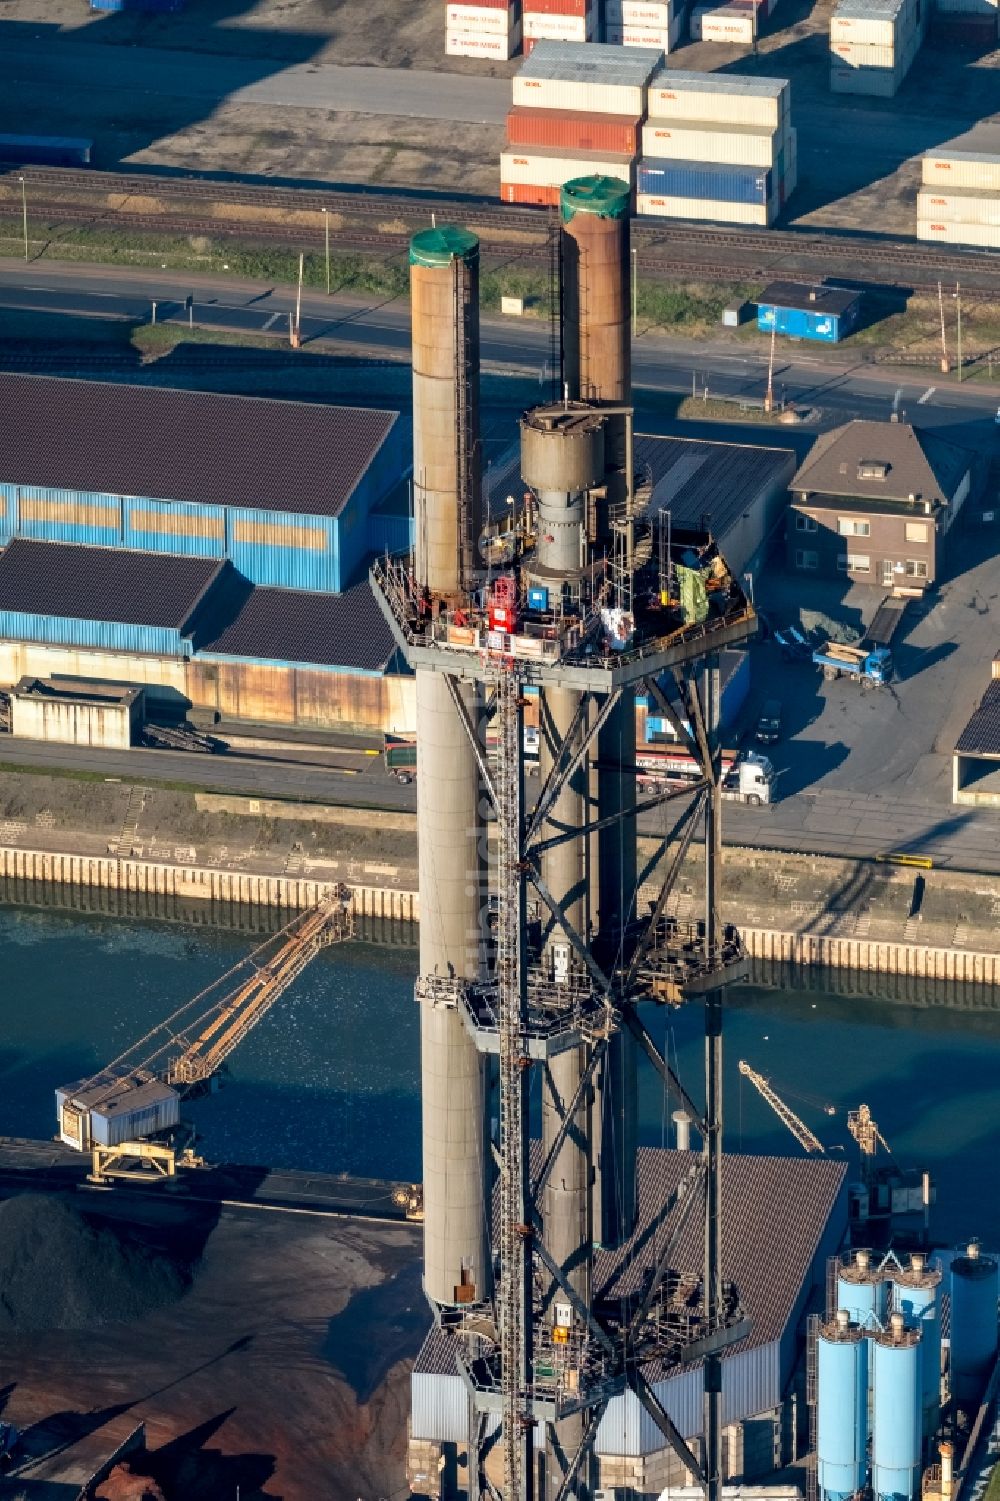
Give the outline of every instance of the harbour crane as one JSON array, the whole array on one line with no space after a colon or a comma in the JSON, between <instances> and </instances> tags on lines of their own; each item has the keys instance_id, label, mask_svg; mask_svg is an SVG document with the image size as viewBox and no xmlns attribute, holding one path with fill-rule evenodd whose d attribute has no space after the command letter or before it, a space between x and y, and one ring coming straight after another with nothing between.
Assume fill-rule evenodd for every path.
<instances>
[{"instance_id":1,"label":"harbour crane","mask_svg":"<svg viewBox=\"0 0 1000 1501\"><path fill-rule=\"evenodd\" d=\"M826 1153L822 1143L797 1115L784 1103L765 1078L754 1070L746 1061L741 1059L738 1064L740 1074L748 1078L807 1153Z\"/></svg>"},{"instance_id":2,"label":"harbour crane","mask_svg":"<svg viewBox=\"0 0 1000 1501\"><path fill-rule=\"evenodd\" d=\"M870 1183L875 1177L875 1167L874 1158L880 1144L888 1155L892 1156L889 1146L872 1116L870 1107L862 1103L857 1109L848 1113L847 1124L850 1134L859 1145L863 1177L866 1183Z\"/></svg>"},{"instance_id":3,"label":"harbour crane","mask_svg":"<svg viewBox=\"0 0 1000 1501\"><path fill-rule=\"evenodd\" d=\"M91 1181L102 1185L115 1178L154 1180L173 1177L178 1166L201 1166L192 1149L193 1133L180 1122L180 1102L214 1090L225 1061L323 947L351 939L354 929L348 894L339 886L292 920L97 1073L55 1092L59 1139L75 1150L92 1153Z\"/></svg>"}]
</instances>

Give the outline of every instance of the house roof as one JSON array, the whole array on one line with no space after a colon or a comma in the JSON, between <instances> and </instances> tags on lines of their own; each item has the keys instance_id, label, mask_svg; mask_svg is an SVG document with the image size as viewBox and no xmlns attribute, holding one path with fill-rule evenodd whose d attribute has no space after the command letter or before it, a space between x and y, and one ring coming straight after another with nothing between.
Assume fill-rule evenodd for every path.
<instances>
[{"instance_id":1,"label":"house roof","mask_svg":"<svg viewBox=\"0 0 1000 1501\"><path fill-rule=\"evenodd\" d=\"M176 389L4 373L0 377L0 482L107 494L245 507L334 517L339 515L399 417L396 412Z\"/></svg>"},{"instance_id":2,"label":"house roof","mask_svg":"<svg viewBox=\"0 0 1000 1501\"><path fill-rule=\"evenodd\" d=\"M340 595L313 593L258 587L251 592L237 615L202 643L198 653L270 661L309 663L372 672L383 672L396 650L395 640L367 580Z\"/></svg>"},{"instance_id":3,"label":"house roof","mask_svg":"<svg viewBox=\"0 0 1000 1501\"><path fill-rule=\"evenodd\" d=\"M862 294L856 290L834 287L823 284L806 284L783 281L777 281L768 285L756 300L759 306L776 306L826 314L840 315L859 301Z\"/></svg>"},{"instance_id":4,"label":"house roof","mask_svg":"<svg viewBox=\"0 0 1000 1501\"><path fill-rule=\"evenodd\" d=\"M222 573L234 574L231 564L215 559L138 552L14 538L0 554L0 610L23 613L183 629Z\"/></svg>"},{"instance_id":5,"label":"house roof","mask_svg":"<svg viewBox=\"0 0 1000 1501\"><path fill-rule=\"evenodd\" d=\"M793 1313L847 1174L845 1162L773 1156L733 1154L724 1156L725 1209L722 1230L722 1262L725 1278L736 1284L752 1325L749 1335L723 1352L723 1360L735 1352L763 1345L780 1338ZM600 1296L626 1295L640 1287L655 1258L653 1228L657 1211L700 1155L640 1147L637 1157L637 1231L621 1249L595 1251L594 1288ZM673 1260L673 1269L700 1279L704 1264L704 1217L696 1210L687 1217ZM426 1340L415 1365L416 1372L454 1374L454 1349L447 1335L435 1329ZM669 1370L646 1373L658 1380ZM540 1158L539 1143L533 1143L533 1156Z\"/></svg>"},{"instance_id":6,"label":"house roof","mask_svg":"<svg viewBox=\"0 0 1000 1501\"><path fill-rule=\"evenodd\" d=\"M916 501L947 505L972 462L971 453L933 434L906 423L881 422L857 419L819 437L792 481L791 489L812 496L844 497L907 506Z\"/></svg>"},{"instance_id":7,"label":"house roof","mask_svg":"<svg viewBox=\"0 0 1000 1501\"><path fill-rule=\"evenodd\" d=\"M956 753L1000 758L1000 680L990 680L980 703L963 730L955 746Z\"/></svg>"}]
</instances>

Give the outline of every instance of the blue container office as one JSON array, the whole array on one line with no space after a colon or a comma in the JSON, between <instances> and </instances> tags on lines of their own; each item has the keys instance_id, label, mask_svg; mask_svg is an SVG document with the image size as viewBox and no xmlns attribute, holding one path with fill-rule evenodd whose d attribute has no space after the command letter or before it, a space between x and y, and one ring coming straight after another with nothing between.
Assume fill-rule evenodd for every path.
<instances>
[{"instance_id":1,"label":"blue container office","mask_svg":"<svg viewBox=\"0 0 1000 1501\"><path fill-rule=\"evenodd\" d=\"M823 285L812 287L790 283L775 283L765 289L758 300L758 329L762 332L827 343L839 343L858 326L861 309L861 294L852 290Z\"/></svg>"},{"instance_id":2,"label":"blue container office","mask_svg":"<svg viewBox=\"0 0 1000 1501\"><path fill-rule=\"evenodd\" d=\"M865 1480L868 1434L868 1384L869 1342L863 1331L842 1312L833 1323L823 1328L817 1339L817 1478L822 1501L846 1501L861 1490Z\"/></svg>"}]
</instances>

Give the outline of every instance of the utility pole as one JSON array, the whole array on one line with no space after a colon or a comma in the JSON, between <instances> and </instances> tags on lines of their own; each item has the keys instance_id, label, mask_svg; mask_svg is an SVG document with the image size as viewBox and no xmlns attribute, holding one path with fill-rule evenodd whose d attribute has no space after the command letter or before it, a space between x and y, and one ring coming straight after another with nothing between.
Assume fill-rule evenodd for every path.
<instances>
[{"instance_id":1,"label":"utility pole","mask_svg":"<svg viewBox=\"0 0 1000 1501\"><path fill-rule=\"evenodd\" d=\"M293 325L290 332L290 346L294 349L301 349L301 303L304 268L304 253L300 253L296 303Z\"/></svg>"},{"instance_id":2,"label":"utility pole","mask_svg":"<svg viewBox=\"0 0 1000 1501\"><path fill-rule=\"evenodd\" d=\"M20 174L19 179L22 192L23 230L24 246L24 256L26 263L29 261L29 248L28 227L26 193L26 184L24 176Z\"/></svg>"},{"instance_id":3,"label":"utility pole","mask_svg":"<svg viewBox=\"0 0 1000 1501\"><path fill-rule=\"evenodd\" d=\"M325 241L326 292L327 296L331 296L331 275L330 252L330 228L329 211L325 207L321 210L324 217Z\"/></svg>"},{"instance_id":4,"label":"utility pole","mask_svg":"<svg viewBox=\"0 0 1000 1501\"><path fill-rule=\"evenodd\" d=\"M776 326L772 325L769 357L767 386L764 403L764 412L768 414L772 413L774 408L773 385L773 375L776 339Z\"/></svg>"},{"instance_id":5,"label":"utility pole","mask_svg":"<svg viewBox=\"0 0 1000 1501\"><path fill-rule=\"evenodd\" d=\"M942 357L940 367L942 374L948 374L950 368L947 350L945 322L943 301L942 282L938 280L938 294L942 349Z\"/></svg>"},{"instance_id":6,"label":"utility pole","mask_svg":"<svg viewBox=\"0 0 1000 1501\"><path fill-rule=\"evenodd\" d=\"M958 379L961 383L963 377L962 329L962 312L960 292L960 285L956 281L956 290L954 295L957 303L957 359Z\"/></svg>"},{"instance_id":7,"label":"utility pole","mask_svg":"<svg viewBox=\"0 0 1000 1501\"><path fill-rule=\"evenodd\" d=\"M637 338L637 251L634 247L631 249L632 269L632 339Z\"/></svg>"}]
</instances>

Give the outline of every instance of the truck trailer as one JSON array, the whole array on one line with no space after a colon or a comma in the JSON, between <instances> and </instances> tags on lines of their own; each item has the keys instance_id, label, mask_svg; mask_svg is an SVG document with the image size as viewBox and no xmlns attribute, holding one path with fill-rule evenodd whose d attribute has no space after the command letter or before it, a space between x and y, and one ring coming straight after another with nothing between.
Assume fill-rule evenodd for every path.
<instances>
[{"instance_id":1,"label":"truck trailer","mask_svg":"<svg viewBox=\"0 0 1000 1501\"><path fill-rule=\"evenodd\" d=\"M822 668L825 680L831 681L843 676L852 678L860 682L862 687L880 687L890 683L893 673L892 655L889 649L881 647L869 648L865 645L857 646L829 641L813 652L813 663Z\"/></svg>"}]
</instances>

